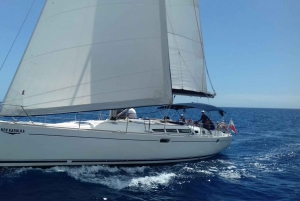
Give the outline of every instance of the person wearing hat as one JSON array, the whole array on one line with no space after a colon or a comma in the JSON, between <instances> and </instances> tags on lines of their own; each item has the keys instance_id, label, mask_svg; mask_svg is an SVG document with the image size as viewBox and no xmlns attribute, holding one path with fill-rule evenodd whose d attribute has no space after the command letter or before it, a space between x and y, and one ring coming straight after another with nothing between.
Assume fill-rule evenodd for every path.
<instances>
[{"instance_id":1,"label":"person wearing hat","mask_svg":"<svg viewBox=\"0 0 300 201\"><path fill-rule=\"evenodd\" d=\"M206 115L204 110L202 110L201 114L202 112L201 118L197 121L195 122L197 123L201 121L201 122L203 125L207 123L207 119L210 123L211 121L207 115Z\"/></svg>"},{"instance_id":2,"label":"person wearing hat","mask_svg":"<svg viewBox=\"0 0 300 201\"><path fill-rule=\"evenodd\" d=\"M179 119L178 122L180 122L185 123L185 119L183 114L181 114Z\"/></svg>"}]
</instances>

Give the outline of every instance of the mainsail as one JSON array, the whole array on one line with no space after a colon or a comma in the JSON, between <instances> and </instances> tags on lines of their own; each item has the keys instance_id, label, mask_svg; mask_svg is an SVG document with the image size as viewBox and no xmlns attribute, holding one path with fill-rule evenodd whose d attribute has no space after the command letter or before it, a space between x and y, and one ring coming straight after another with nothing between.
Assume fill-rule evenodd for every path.
<instances>
[{"instance_id":1,"label":"mainsail","mask_svg":"<svg viewBox=\"0 0 300 201\"><path fill-rule=\"evenodd\" d=\"M47 0L38 22L9 89L4 100L0 115L10 116L39 115L121 108L155 105L172 104L172 94L179 94L202 97L211 97L215 96L207 92L206 79L206 70L203 49L197 0L91 0L87 1L79 0Z\"/></svg>"},{"instance_id":2,"label":"mainsail","mask_svg":"<svg viewBox=\"0 0 300 201\"><path fill-rule=\"evenodd\" d=\"M0 115L25 115L22 108L9 105L22 105L29 115L35 115L50 114L141 106L167 104L172 103L172 96L168 49L167 27L165 2L160 0L91 0L87 1L79 0L48 0L45 5L32 37L26 50L7 94Z\"/></svg>"}]
</instances>

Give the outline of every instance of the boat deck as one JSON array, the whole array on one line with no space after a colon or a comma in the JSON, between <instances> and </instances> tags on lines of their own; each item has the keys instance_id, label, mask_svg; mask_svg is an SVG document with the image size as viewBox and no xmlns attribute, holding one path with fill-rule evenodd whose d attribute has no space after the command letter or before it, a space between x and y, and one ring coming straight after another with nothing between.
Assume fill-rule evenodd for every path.
<instances>
[{"instance_id":1,"label":"boat deck","mask_svg":"<svg viewBox=\"0 0 300 201\"><path fill-rule=\"evenodd\" d=\"M98 120L78 121L74 121L58 123L23 122L12 122L0 121L0 123L21 124L38 126L59 128L63 128L81 130L90 130L103 131L129 133L147 134L160 135L164 135L166 134L174 136L185 136L189 135L201 137L219 137L226 136L230 135L230 133L218 130L208 130L204 128L193 125L185 125L175 124L171 122L165 122L159 119L143 120L145 119L127 119L123 120Z\"/></svg>"}]
</instances>

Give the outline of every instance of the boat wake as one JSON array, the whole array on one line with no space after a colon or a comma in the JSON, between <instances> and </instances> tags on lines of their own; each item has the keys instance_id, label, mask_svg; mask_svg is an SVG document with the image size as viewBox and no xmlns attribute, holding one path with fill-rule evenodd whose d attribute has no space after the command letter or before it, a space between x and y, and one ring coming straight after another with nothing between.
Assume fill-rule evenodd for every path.
<instances>
[{"instance_id":1,"label":"boat wake","mask_svg":"<svg viewBox=\"0 0 300 201\"><path fill-rule=\"evenodd\" d=\"M300 148L299 144L290 143L292 144L287 144L273 148L273 149L268 150L268 152L262 152L250 157L244 157L243 159L245 163L248 167L246 168L251 169L253 169L261 174L264 173L271 173L282 172L289 168L298 168L295 166L291 167L289 162L299 160L297 157L299 157L300 152Z\"/></svg>"},{"instance_id":2,"label":"boat wake","mask_svg":"<svg viewBox=\"0 0 300 201\"><path fill-rule=\"evenodd\" d=\"M239 179L243 177L253 177L252 175L248 174L246 170L239 170L232 164L223 160L214 160L210 161L202 161L195 163L188 163L165 166L159 166L123 167L97 166L82 166L78 167L62 166L53 167L48 169L32 168L12 168L5 171L6 178L12 179L20 177L28 173L32 173L36 171L43 174L67 174L67 176L71 177L78 181L83 182L102 185L112 189L122 190L121 189L144 191L147 191L162 188L172 188L175 186L181 185L195 181L205 181L210 181L219 177L226 179Z\"/></svg>"},{"instance_id":3,"label":"boat wake","mask_svg":"<svg viewBox=\"0 0 300 201\"><path fill-rule=\"evenodd\" d=\"M136 190L145 192L161 188L165 188L176 189L176 186L194 182L201 182L222 181L227 182L229 181L234 182L243 179L256 179L264 176L264 174L281 172L289 168L285 161L298 158L297 154L300 150L299 144L290 144L283 147L276 148L267 152L259 153L255 156L250 157L246 156L234 160L219 158L211 160L205 160L196 162L182 163L173 165L155 166L125 167L115 167L102 165L96 166L59 166L46 169L34 168L3 168L0 172L0 176L2 180L0 184L7 182L12 182L16 179L28 174L37 174L47 176L57 174L64 174L80 182L102 185L108 188L120 190L124 189L134 191Z\"/></svg>"},{"instance_id":4,"label":"boat wake","mask_svg":"<svg viewBox=\"0 0 300 201\"><path fill-rule=\"evenodd\" d=\"M162 173L152 171L150 167L145 166L139 167L120 167L98 166L82 166L80 167L54 167L45 171L49 173L54 172L64 172L75 179L84 182L99 184L118 190L127 188L140 189L154 189L159 187L157 186L165 186L169 184L176 175L173 173L160 172Z\"/></svg>"}]
</instances>

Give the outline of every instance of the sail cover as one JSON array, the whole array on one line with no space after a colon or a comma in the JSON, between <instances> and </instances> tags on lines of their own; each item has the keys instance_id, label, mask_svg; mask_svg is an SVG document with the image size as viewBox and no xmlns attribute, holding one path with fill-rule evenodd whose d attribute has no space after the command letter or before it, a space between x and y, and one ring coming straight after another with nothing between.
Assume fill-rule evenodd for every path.
<instances>
[{"instance_id":1,"label":"sail cover","mask_svg":"<svg viewBox=\"0 0 300 201\"><path fill-rule=\"evenodd\" d=\"M17 106L22 106L29 115L38 115L120 108L139 106L167 104L172 103L172 97L171 80L169 64L166 5L164 0L91 0L87 1L79 0L47 0L37 25L21 61L12 83L8 91L0 114L5 116L24 115L23 109ZM176 61L173 57L172 62Z\"/></svg>"},{"instance_id":2,"label":"sail cover","mask_svg":"<svg viewBox=\"0 0 300 201\"><path fill-rule=\"evenodd\" d=\"M205 61L203 50L202 38L200 25L199 14L198 0L166 0L167 15L168 37L170 61L173 93L176 94L193 96L204 97L212 97L207 91Z\"/></svg>"}]
</instances>

